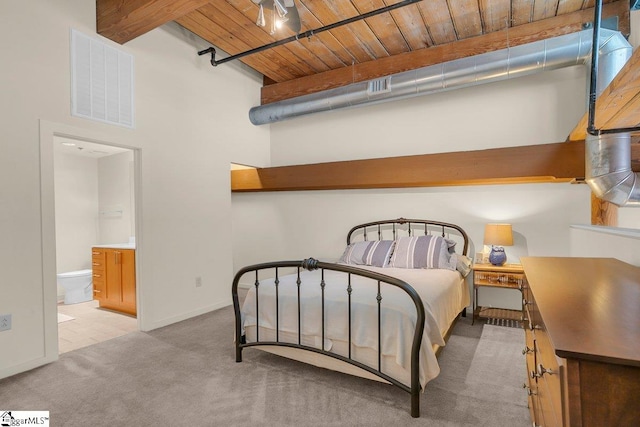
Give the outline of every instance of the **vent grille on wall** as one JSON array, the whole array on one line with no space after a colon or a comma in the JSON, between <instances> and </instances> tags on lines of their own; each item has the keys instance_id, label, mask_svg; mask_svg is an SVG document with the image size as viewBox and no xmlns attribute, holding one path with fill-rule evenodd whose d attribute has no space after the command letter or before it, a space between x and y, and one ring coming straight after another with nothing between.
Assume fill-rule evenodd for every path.
<instances>
[{"instance_id":1,"label":"vent grille on wall","mask_svg":"<svg viewBox=\"0 0 640 427\"><path fill-rule=\"evenodd\" d=\"M72 115L91 119L132 128L134 127L133 74L134 63L132 55L109 46L97 39L89 37L77 31L72 29L71 34Z\"/></svg>"}]
</instances>

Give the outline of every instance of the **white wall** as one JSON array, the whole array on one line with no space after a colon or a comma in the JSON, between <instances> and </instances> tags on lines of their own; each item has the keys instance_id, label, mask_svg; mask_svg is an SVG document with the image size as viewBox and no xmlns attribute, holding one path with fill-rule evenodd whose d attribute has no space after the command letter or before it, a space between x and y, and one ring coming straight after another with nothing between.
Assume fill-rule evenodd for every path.
<instances>
[{"instance_id":1,"label":"white wall","mask_svg":"<svg viewBox=\"0 0 640 427\"><path fill-rule=\"evenodd\" d=\"M499 147L530 145L565 141L570 132L586 110L586 67L576 66L511 80L370 106L319 113L277 123L271 125L271 158L273 166L368 158L476 150Z\"/></svg>"},{"instance_id":2,"label":"white wall","mask_svg":"<svg viewBox=\"0 0 640 427\"><path fill-rule=\"evenodd\" d=\"M615 258L636 266L640 267L640 228L632 229L625 229L610 227L586 226L580 226L576 225L571 228L571 256L580 257L610 257Z\"/></svg>"},{"instance_id":3,"label":"white wall","mask_svg":"<svg viewBox=\"0 0 640 427\"><path fill-rule=\"evenodd\" d=\"M98 160L98 183L99 205L98 212L99 234L96 244L128 243L131 236L135 237L135 192L133 187L134 173L134 162L132 150L122 153L103 157Z\"/></svg>"},{"instance_id":4,"label":"white wall","mask_svg":"<svg viewBox=\"0 0 640 427\"><path fill-rule=\"evenodd\" d=\"M57 273L72 271L91 268L90 247L97 242L98 184L98 161L94 158L85 157L54 151L55 175L55 197L56 217L55 215Z\"/></svg>"},{"instance_id":5,"label":"white wall","mask_svg":"<svg viewBox=\"0 0 640 427\"><path fill-rule=\"evenodd\" d=\"M512 80L384 104L307 116L271 125L271 160L274 165L323 162L327 161L481 149L563 141L586 109L586 73L583 67L572 67ZM401 216L434 219L457 223L467 230L477 249L481 245L484 223L492 221L513 222L517 245L507 249L510 260L516 260L521 253L569 255L569 224L589 222L589 191L587 185L553 184L529 184L382 190L295 192L233 195L234 223L234 268L268 258L316 256L339 256L346 232L356 223Z\"/></svg>"},{"instance_id":6,"label":"white wall","mask_svg":"<svg viewBox=\"0 0 640 427\"><path fill-rule=\"evenodd\" d=\"M457 223L467 230L476 250L481 250L484 223L495 221L511 222L515 233L515 246L506 248L510 262L517 262L522 255L567 256L571 254L570 224L590 222L590 189L585 185L557 184L530 184L382 190L295 192L233 195L234 229L234 270L250 263L278 259L296 259L311 256L335 259L342 253L346 233L353 225L372 220L405 217L429 218ZM506 81L404 100L301 117L271 125L271 160L273 166L331 161L472 150L563 142L586 110L586 67L576 66ZM520 308L520 295L486 291L482 304Z\"/></svg>"},{"instance_id":7,"label":"white wall","mask_svg":"<svg viewBox=\"0 0 640 427\"><path fill-rule=\"evenodd\" d=\"M226 243L231 241L231 220L229 165L231 161L259 165L268 163L269 127L252 127L247 116L248 108L258 104L261 79L242 71L236 66L211 67L207 59L198 57L196 52L208 44L170 26L154 30L120 47L135 57L136 128L132 130L70 116L70 81L69 32L74 28L86 34L95 34L95 3L80 0L34 1L7 0L0 3L0 50L4 55L0 70L0 128L4 132L0 141L0 233L4 244L0 246L0 313L13 315L13 328L0 334L0 348L12 350L0 352L0 378L57 359L56 289L55 241L52 139L54 135L68 136L137 149L136 158L140 166L136 184L140 227L137 231L139 319L142 330L156 328L230 303L229 286L232 273L232 255ZM195 276L202 276L202 287L195 288Z\"/></svg>"}]
</instances>

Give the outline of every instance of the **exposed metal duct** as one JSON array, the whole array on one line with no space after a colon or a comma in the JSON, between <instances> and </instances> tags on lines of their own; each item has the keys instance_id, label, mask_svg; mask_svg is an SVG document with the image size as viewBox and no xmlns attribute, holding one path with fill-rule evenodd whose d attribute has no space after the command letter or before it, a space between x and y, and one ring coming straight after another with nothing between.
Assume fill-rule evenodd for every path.
<instances>
[{"instance_id":1,"label":"exposed metal duct","mask_svg":"<svg viewBox=\"0 0 640 427\"><path fill-rule=\"evenodd\" d=\"M631 206L640 207L640 174L632 172L631 163L630 134L626 133L621 134L604 134L597 136L588 135L586 141L586 181L595 195L599 198L621 206Z\"/></svg>"},{"instance_id":2,"label":"exposed metal duct","mask_svg":"<svg viewBox=\"0 0 640 427\"><path fill-rule=\"evenodd\" d=\"M576 65L585 65L589 71L593 38L593 29L570 34L409 71L370 81L357 83L338 88L251 108L248 116L255 126L319 112L372 104L441 92L533 74L538 72ZM598 197L618 205L640 206L640 175L631 171L630 134L586 136L586 181ZM600 28L597 80L598 94L605 89L631 56L632 47L620 32Z\"/></svg>"},{"instance_id":3,"label":"exposed metal duct","mask_svg":"<svg viewBox=\"0 0 640 427\"><path fill-rule=\"evenodd\" d=\"M513 78L574 65L586 65L590 56L593 30L584 30L579 32L443 63L401 73L370 81L356 83L342 87L251 108L249 115L251 122L255 125L265 124L313 113L401 99L440 92ZM619 32L602 29L603 39L600 47L610 49L623 43L630 46ZM617 59L616 54L606 60L603 55L603 63Z\"/></svg>"},{"instance_id":4,"label":"exposed metal duct","mask_svg":"<svg viewBox=\"0 0 640 427\"><path fill-rule=\"evenodd\" d=\"M595 195L599 198L619 206L631 206L640 207L640 174L632 172L631 163L630 133L603 134L598 135L587 134L585 144L585 180ZM625 41L610 39L608 33L600 42L599 57L595 65L598 69L589 71L595 74L595 93L598 97L611 82L632 55L632 47ZM590 119L594 118L595 96L590 101ZM600 29L600 37L604 30Z\"/></svg>"}]
</instances>

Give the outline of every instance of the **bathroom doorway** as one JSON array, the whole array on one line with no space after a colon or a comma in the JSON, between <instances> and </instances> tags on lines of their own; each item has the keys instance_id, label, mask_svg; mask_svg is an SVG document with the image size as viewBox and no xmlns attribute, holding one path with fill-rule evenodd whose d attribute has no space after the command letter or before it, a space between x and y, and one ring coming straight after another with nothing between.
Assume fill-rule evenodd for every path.
<instances>
[{"instance_id":1,"label":"bathroom doorway","mask_svg":"<svg viewBox=\"0 0 640 427\"><path fill-rule=\"evenodd\" d=\"M135 163L134 150L74 138L53 135L53 160L55 211L55 232L57 288L58 346L60 354L130 333L139 329L136 314L135 260L136 242ZM105 301L106 290L105 271L97 254L108 250L120 268L125 268L122 260L127 259L131 272L124 274L120 273L120 287L114 301ZM129 305L120 307L117 302L123 300L126 291Z\"/></svg>"}]
</instances>

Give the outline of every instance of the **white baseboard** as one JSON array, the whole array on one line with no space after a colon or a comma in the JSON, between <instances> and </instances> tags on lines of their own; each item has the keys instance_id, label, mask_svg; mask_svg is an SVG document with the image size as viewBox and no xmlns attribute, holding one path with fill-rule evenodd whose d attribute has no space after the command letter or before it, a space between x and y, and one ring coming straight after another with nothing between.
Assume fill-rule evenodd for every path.
<instances>
[{"instance_id":1,"label":"white baseboard","mask_svg":"<svg viewBox=\"0 0 640 427\"><path fill-rule=\"evenodd\" d=\"M31 360L15 365L0 369L0 379L6 378L14 375L28 371L47 364L54 362L58 360L58 355L57 354L47 357L42 357Z\"/></svg>"},{"instance_id":2,"label":"white baseboard","mask_svg":"<svg viewBox=\"0 0 640 427\"><path fill-rule=\"evenodd\" d=\"M213 311L232 305L232 299L228 298L211 305L207 306L179 315L163 319L153 322L149 325L142 326L141 330L146 332L166 326L185 320Z\"/></svg>"}]
</instances>

